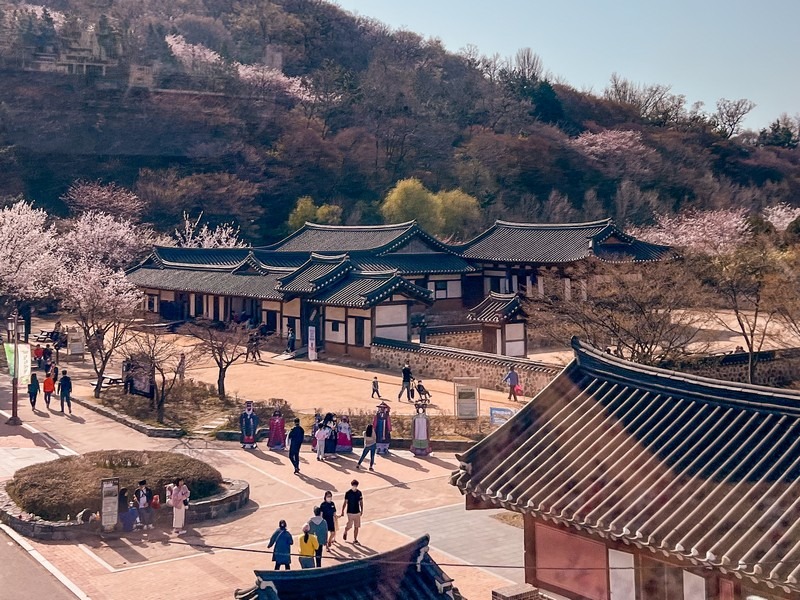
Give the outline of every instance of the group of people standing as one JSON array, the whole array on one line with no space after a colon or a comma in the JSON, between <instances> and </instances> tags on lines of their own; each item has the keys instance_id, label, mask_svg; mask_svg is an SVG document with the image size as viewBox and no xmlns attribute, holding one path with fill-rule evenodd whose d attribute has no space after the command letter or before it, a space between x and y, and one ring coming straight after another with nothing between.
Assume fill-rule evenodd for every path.
<instances>
[{"instance_id":1,"label":"group of people standing","mask_svg":"<svg viewBox=\"0 0 800 600\"><path fill-rule=\"evenodd\" d=\"M39 370L44 371L44 379L40 383L37 373L33 372L27 389L32 410L36 410L36 405L40 393L43 393L46 406L49 410L52 394L58 392L60 400L60 412L64 413L65 405L71 415L71 394L73 390L72 381L66 370L60 371L58 366L53 360L53 350L48 343L43 349L38 343L33 351L33 357Z\"/></svg>"},{"instance_id":2,"label":"group of people standing","mask_svg":"<svg viewBox=\"0 0 800 600\"><path fill-rule=\"evenodd\" d=\"M332 491L326 491L322 503L312 509L313 515L303 526L298 542L298 561L302 569L322 567L323 547L329 550L336 541L339 518L346 515L347 521L342 536L345 542L351 529L353 530L353 545L360 545L358 538L364 508L363 503L363 496L357 480L352 480L350 488L345 494L340 513L337 513ZM278 527L271 536L267 546L273 549L273 559L276 570L290 570L292 561L292 547L294 543L294 536L289 532L286 520L280 520Z\"/></svg>"}]
</instances>

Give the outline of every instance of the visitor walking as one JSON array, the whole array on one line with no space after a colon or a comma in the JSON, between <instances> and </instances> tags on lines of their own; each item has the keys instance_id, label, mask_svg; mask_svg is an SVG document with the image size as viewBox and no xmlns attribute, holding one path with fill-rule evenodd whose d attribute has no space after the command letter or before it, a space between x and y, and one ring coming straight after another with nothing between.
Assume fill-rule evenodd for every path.
<instances>
[{"instance_id":1,"label":"visitor walking","mask_svg":"<svg viewBox=\"0 0 800 600\"><path fill-rule=\"evenodd\" d=\"M328 526L326 520L323 518L321 509L318 505L313 508L314 516L309 520L308 525L312 534L315 535L319 544L315 554L316 567L321 567L323 546L327 545L328 531Z\"/></svg>"},{"instance_id":2,"label":"visitor walking","mask_svg":"<svg viewBox=\"0 0 800 600\"><path fill-rule=\"evenodd\" d=\"M55 383L52 378L51 374L46 374L45 378L42 383L42 389L46 406L49 409L52 394L55 392Z\"/></svg>"},{"instance_id":3,"label":"visitor walking","mask_svg":"<svg viewBox=\"0 0 800 600\"><path fill-rule=\"evenodd\" d=\"M326 543L326 547L330 550L331 544L335 541L336 527L336 519L337 515L335 503L332 500L332 491L325 491L324 498L320 506L321 515L325 521L327 526L328 535Z\"/></svg>"},{"instance_id":4,"label":"visitor walking","mask_svg":"<svg viewBox=\"0 0 800 600\"><path fill-rule=\"evenodd\" d=\"M299 455L301 446L304 440L305 433L303 429L300 425L300 418L294 418L294 425L287 436L289 448L289 458L291 463L294 467L294 474L300 474Z\"/></svg>"},{"instance_id":5,"label":"visitor walking","mask_svg":"<svg viewBox=\"0 0 800 600\"><path fill-rule=\"evenodd\" d=\"M183 478L177 478L174 482L171 492L170 497L173 510L173 531L179 535L185 534L186 530L184 529L185 521L185 516L189 503L190 492L188 488L185 484Z\"/></svg>"},{"instance_id":6,"label":"visitor walking","mask_svg":"<svg viewBox=\"0 0 800 600\"><path fill-rule=\"evenodd\" d=\"M373 398L377 395L378 399L382 399L379 388L379 382L377 376L375 376L372 382L372 393L371 397Z\"/></svg>"},{"instance_id":7,"label":"visitor walking","mask_svg":"<svg viewBox=\"0 0 800 600\"><path fill-rule=\"evenodd\" d=\"M370 463L369 470L373 471L374 462L377 445L377 439L374 433L373 424L368 424L363 434L364 446L361 457L357 464L356 468L359 469L365 457L369 454L370 456Z\"/></svg>"},{"instance_id":8,"label":"visitor walking","mask_svg":"<svg viewBox=\"0 0 800 600\"><path fill-rule=\"evenodd\" d=\"M28 391L30 403L33 410L35 411L36 405L37 400L40 389L40 385L36 374L34 372L31 376L30 382L28 385Z\"/></svg>"},{"instance_id":9,"label":"visitor walking","mask_svg":"<svg viewBox=\"0 0 800 600\"><path fill-rule=\"evenodd\" d=\"M296 336L293 328L288 328L287 345L287 353L294 353L295 350Z\"/></svg>"},{"instance_id":10,"label":"visitor walking","mask_svg":"<svg viewBox=\"0 0 800 600\"><path fill-rule=\"evenodd\" d=\"M518 373L515 370L514 366L512 365L502 381L503 383L507 383L509 387L509 392L508 399L511 400L513 395L514 401L518 401L517 394L517 390L520 381Z\"/></svg>"},{"instance_id":11,"label":"visitor walking","mask_svg":"<svg viewBox=\"0 0 800 600\"><path fill-rule=\"evenodd\" d=\"M46 344L45 348L42 351L42 356L43 362L45 366L52 361L53 351L49 344Z\"/></svg>"},{"instance_id":12,"label":"visitor walking","mask_svg":"<svg viewBox=\"0 0 800 600\"><path fill-rule=\"evenodd\" d=\"M317 461L324 461L325 448L326 442L331 432L327 426L320 426L315 433L316 442Z\"/></svg>"},{"instance_id":13,"label":"visitor walking","mask_svg":"<svg viewBox=\"0 0 800 600\"><path fill-rule=\"evenodd\" d=\"M134 492L135 501L140 523L144 529L153 529L153 509L151 505L153 498L153 492L147 485L146 479L138 482L138 487Z\"/></svg>"},{"instance_id":14,"label":"visitor walking","mask_svg":"<svg viewBox=\"0 0 800 600\"><path fill-rule=\"evenodd\" d=\"M309 524L305 524L302 529L303 533L299 539L299 561L302 569L315 568L315 556L318 549L322 549L316 535L311 532Z\"/></svg>"},{"instance_id":15,"label":"visitor walking","mask_svg":"<svg viewBox=\"0 0 800 600\"><path fill-rule=\"evenodd\" d=\"M400 400L404 390L406 391L407 399L410 403L412 400L412 383L413 377L412 372L408 363L406 362L402 370L402 386L397 398L399 400Z\"/></svg>"},{"instance_id":16,"label":"visitor walking","mask_svg":"<svg viewBox=\"0 0 800 600\"><path fill-rule=\"evenodd\" d=\"M353 544L359 545L358 538L358 533L360 528L363 511L363 494L358 488L359 482L356 480L352 480L350 489L345 493L344 502L342 508L342 515L347 512L347 523L343 534L343 538L346 542L348 533L351 527L354 529Z\"/></svg>"},{"instance_id":17,"label":"visitor walking","mask_svg":"<svg viewBox=\"0 0 800 600\"><path fill-rule=\"evenodd\" d=\"M72 414L71 405L71 401L72 383L71 379L68 375L66 370L65 370L61 379L58 383L58 389L60 397L61 411L63 414L64 410L64 404L66 403L70 414Z\"/></svg>"},{"instance_id":18,"label":"visitor walking","mask_svg":"<svg viewBox=\"0 0 800 600\"><path fill-rule=\"evenodd\" d=\"M274 546L273 555L273 560L275 564L275 570L280 570L280 566L284 566L286 570L291 570L291 546L293 543L292 534L288 532L285 520L280 520L278 528L272 535L267 546L268 549Z\"/></svg>"}]
</instances>

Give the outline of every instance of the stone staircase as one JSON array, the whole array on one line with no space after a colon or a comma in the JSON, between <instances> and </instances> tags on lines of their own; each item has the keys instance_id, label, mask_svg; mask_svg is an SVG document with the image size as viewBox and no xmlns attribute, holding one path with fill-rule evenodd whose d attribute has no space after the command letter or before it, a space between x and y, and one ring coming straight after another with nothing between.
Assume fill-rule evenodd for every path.
<instances>
[{"instance_id":1,"label":"stone staircase","mask_svg":"<svg viewBox=\"0 0 800 600\"><path fill-rule=\"evenodd\" d=\"M206 437L212 434L211 433L227 423L228 419L224 417L220 417L208 423L202 425L198 428L192 431L191 435L195 437Z\"/></svg>"}]
</instances>

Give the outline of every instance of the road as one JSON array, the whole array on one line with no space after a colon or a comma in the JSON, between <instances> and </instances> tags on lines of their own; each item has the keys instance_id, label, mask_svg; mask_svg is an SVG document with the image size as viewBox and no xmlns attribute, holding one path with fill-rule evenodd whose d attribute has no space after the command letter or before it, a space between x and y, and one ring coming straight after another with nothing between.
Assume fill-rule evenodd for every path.
<instances>
[{"instance_id":1,"label":"road","mask_svg":"<svg viewBox=\"0 0 800 600\"><path fill-rule=\"evenodd\" d=\"M28 554L8 537L4 532L0 531L0 579L0 600L18 600L40 598L46 598L50 600L75 600L75 596L70 592Z\"/></svg>"}]
</instances>

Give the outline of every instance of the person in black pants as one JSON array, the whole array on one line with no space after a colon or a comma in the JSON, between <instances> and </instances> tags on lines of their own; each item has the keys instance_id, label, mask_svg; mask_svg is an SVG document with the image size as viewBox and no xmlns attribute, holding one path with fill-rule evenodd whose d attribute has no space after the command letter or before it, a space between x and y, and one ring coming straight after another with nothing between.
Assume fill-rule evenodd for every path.
<instances>
[{"instance_id":1,"label":"person in black pants","mask_svg":"<svg viewBox=\"0 0 800 600\"><path fill-rule=\"evenodd\" d=\"M398 400L400 400L404 390L407 396L407 400L411 403L412 383L413 377L411 369L408 363L405 363L402 372L402 386L400 391L398 395Z\"/></svg>"},{"instance_id":2,"label":"person in black pants","mask_svg":"<svg viewBox=\"0 0 800 600\"><path fill-rule=\"evenodd\" d=\"M65 369L58 384L58 389L60 397L61 411L63 414L65 401L69 410L69 413L72 414L71 405L71 399L72 385L71 378L67 375L67 371Z\"/></svg>"},{"instance_id":3,"label":"person in black pants","mask_svg":"<svg viewBox=\"0 0 800 600\"><path fill-rule=\"evenodd\" d=\"M297 417L294 421L294 426L290 431L288 435L289 447L289 458L294 468L294 474L300 474L299 461L299 454L301 446L304 440L305 433L303 429L300 425L300 421Z\"/></svg>"}]
</instances>

